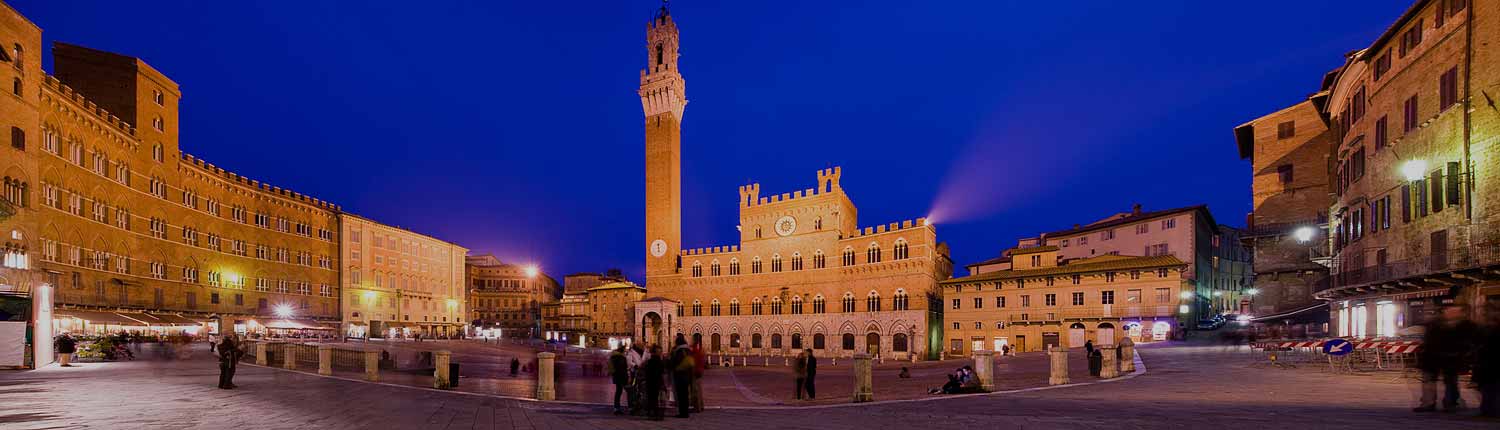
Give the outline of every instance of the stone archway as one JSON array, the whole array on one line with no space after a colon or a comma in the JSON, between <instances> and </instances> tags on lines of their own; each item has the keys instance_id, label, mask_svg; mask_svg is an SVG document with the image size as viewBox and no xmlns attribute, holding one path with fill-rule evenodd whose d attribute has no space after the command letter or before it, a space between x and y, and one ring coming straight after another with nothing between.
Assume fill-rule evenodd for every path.
<instances>
[{"instance_id":1,"label":"stone archway","mask_svg":"<svg viewBox=\"0 0 1500 430\"><path fill-rule=\"evenodd\" d=\"M640 338L644 340L646 344L653 345L666 345L666 332L661 315L655 312L648 312L642 318L641 325Z\"/></svg>"},{"instance_id":2,"label":"stone archway","mask_svg":"<svg viewBox=\"0 0 1500 430\"><path fill-rule=\"evenodd\" d=\"M1111 345L1115 344L1115 327L1112 323L1104 322L1106 323L1099 323L1096 335L1097 339L1096 343L1100 346Z\"/></svg>"},{"instance_id":3,"label":"stone archway","mask_svg":"<svg viewBox=\"0 0 1500 430\"><path fill-rule=\"evenodd\" d=\"M876 357L881 351L881 337L879 333L875 332L869 332L866 336L866 353Z\"/></svg>"},{"instance_id":4,"label":"stone archway","mask_svg":"<svg viewBox=\"0 0 1500 430\"><path fill-rule=\"evenodd\" d=\"M1086 341L1086 337L1085 326L1081 323L1074 323L1069 326L1068 335L1068 342L1067 347L1072 348L1082 347Z\"/></svg>"},{"instance_id":5,"label":"stone archway","mask_svg":"<svg viewBox=\"0 0 1500 430\"><path fill-rule=\"evenodd\" d=\"M712 333L710 336L710 347L709 351L716 353L720 352L721 348L721 335L718 333Z\"/></svg>"}]
</instances>

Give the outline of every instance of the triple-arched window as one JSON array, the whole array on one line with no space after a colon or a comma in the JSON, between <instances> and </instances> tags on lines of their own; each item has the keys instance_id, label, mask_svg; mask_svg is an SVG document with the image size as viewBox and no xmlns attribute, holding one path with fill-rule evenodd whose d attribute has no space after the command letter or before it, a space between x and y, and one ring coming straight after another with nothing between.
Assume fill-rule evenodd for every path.
<instances>
[{"instance_id":1,"label":"triple-arched window","mask_svg":"<svg viewBox=\"0 0 1500 430\"><path fill-rule=\"evenodd\" d=\"M873 290L867 294L867 311L872 312L876 312L881 310L881 301L879 293Z\"/></svg>"},{"instance_id":2,"label":"triple-arched window","mask_svg":"<svg viewBox=\"0 0 1500 430\"><path fill-rule=\"evenodd\" d=\"M846 313L850 313L855 312L855 298L852 292L847 292L843 295L842 302L842 311Z\"/></svg>"},{"instance_id":3,"label":"triple-arched window","mask_svg":"<svg viewBox=\"0 0 1500 430\"><path fill-rule=\"evenodd\" d=\"M866 255L867 259L866 260L867 263L879 263L881 260L881 251L880 246L876 243L871 243L867 249Z\"/></svg>"},{"instance_id":4,"label":"triple-arched window","mask_svg":"<svg viewBox=\"0 0 1500 430\"><path fill-rule=\"evenodd\" d=\"M905 259L909 257L908 244L904 239L898 239L894 245L893 254L893 259L897 260Z\"/></svg>"}]
</instances>

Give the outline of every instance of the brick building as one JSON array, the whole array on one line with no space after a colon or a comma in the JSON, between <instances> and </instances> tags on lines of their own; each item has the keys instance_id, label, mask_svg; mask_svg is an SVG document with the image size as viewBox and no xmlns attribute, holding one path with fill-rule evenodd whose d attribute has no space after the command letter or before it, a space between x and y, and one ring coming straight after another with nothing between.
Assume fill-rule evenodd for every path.
<instances>
[{"instance_id":1,"label":"brick building","mask_svg":"<svg viewBox=\"0 0 1500 430\"><path fill-rule=\"evenodd\" d=\"M710 351L731 351L761 354L785 354L789 349L812 348L817 354L848 355L858 352L896 356L934 356L941 338L941 310L935 303L939 293L937 282L950 276L952 268L945 245L937 243L935 228L922 219L859 228L854 204L841 186L839 167L817 172L815 188L763 197L758 183L739 187L739 244L682 250L681 215L680 129L685 100L683 77L678 68L679 29L666 7L661 8L647 28L648 68L641 73L639 93L645 115L646 179L646 287L653 297L636 304L637 341L663 343L674 333L701 340Z\"/></svg>"},{"instance_id":2,"label":"brick building","mask_svg":"<svg viewBox=\"0 0 1500 430\"><path fill-rule=\"evenodd\" d=\"M1406 327L1424 323L1444 304L1465 305L1476 318L1483 303L1500 301L1500 190L1494 157L1500 150L1500 109L1496 109L1496 83L1500 81L1500 1L1424 0L1416 2L1370 45L1351 54L1328 86L1327 100L1319 109L1334 131L1332 201L1329 207L1332 285L1315 296L1331 303L1331 319L1338 335L1363 337L1401 335Z\"/></svg>"},{"instance_id":3,"label":"brick building","mask_svg":"<svg viewBox=\"0 0 1500 430\"><path fill-rule=\"evenodd\" d=\"M492 254L467 257L466 266L470 320L475 326L487 329L500 329L504 337L523 338L542 337L543 306L557 302L560 291L556 281L534 266L504 263Z\"/></svg>"}]
</instances>

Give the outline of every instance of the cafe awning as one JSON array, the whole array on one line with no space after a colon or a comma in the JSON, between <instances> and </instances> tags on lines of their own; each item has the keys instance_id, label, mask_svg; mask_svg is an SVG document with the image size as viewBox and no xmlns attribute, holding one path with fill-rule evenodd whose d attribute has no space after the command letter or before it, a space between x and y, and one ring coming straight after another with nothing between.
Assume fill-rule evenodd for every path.
<instances>
[{"instance_id":1,"label":"cafe awning","mask_svg":"<svg viewBox=\"0 0 1500 430\"><path fill-rule=\"evenodd\" d=\"M161 321L165 324L180 325L201 325L204 321L197 320L176 314L162 313L150 313L152 314L147 314Z\"/></svg>"},{"instance_id":2,"label":"cafe awning","mask_svg":"<svg viewBox=\"0 0 1500 430\"><path fill-rule=\"evenodd\" d=\"M324 330L332 330L332 328L314 320L298 319L274 319L263 321L261 324L267 328L274 329L301 329Z\"/></svg>"},{"instance_id":3,"label":"cafe awning","mask_svg":"<svg viewBox=\"0 0 1500 430\"><path fill-rule=\"evenodd\" d=\"M120 314L112 312L83 310L62 309L54 311L54 318L76 318L90 323L97 324L132 325L144 326L149 324L148 322L130 318Z\"/></svg>"}]
</instances>

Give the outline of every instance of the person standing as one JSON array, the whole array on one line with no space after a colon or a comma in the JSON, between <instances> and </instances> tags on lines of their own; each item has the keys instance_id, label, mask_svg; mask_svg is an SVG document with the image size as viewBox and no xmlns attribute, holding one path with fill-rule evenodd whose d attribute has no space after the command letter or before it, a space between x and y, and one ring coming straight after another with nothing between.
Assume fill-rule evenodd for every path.
<instances>
[{"instance_id":1,"label":"person standing","mask_svg":"<svg viewBox=\"0 0 1500 430\"><path fill-rule=\"evenodd\" d=\"M693 412L704 412L704 400L701 382L706 372L706 368L708 360L700 341L695 341L691 347L694 359L694 369L692 383L690 387L690 405Z\"/></svg>"},{"instance_id":2,"label":"person standing","mask_svg":"<svg viewBox=\"0 0 1500 430\"><path fill-rule=\"evenodd\" d=\"M517 376L519 371L520 365L521 363L517 357L513 357L510 363L509 369L510 371L510 376L513 377Z\"/></svg>"},{"instance_id":3,"label":"person standing","mask_svg":"<svg viewBox=\"0 0 1500 430\"><path fill-rule=\"evenodd\" d=\"M1427 325L1422 344L1417 354L1418 366L1422 373L1422 389L1421 404L1412 411L1417 412L1432 412L1437 410L1437 382L1440 376L1444 384L1443 409L1446 413L1456 411L1460 403L1460 393L1458 385L1458 378L1462 366L1467 363L1472 341L1478 334L1474 324L1463 317L1461 307L1449 305L1441 310L1438 318Z\"/></svg>"},{"instance_id":4,"label":"person standing","mask_svg":"<svg viewBox=\"0 0 1500 430\"><path fill-rule=\"evenodd\" d=\"M1084 348L1086 352L1086 356L1092 356L1095 349L1093 344L1091 340L1087 340L1084 345Z\"/></svg>"},{"instance_id":5,"label":"person standing","mask_svg":"<svg viewBox=\"0 0 1500 430\"><path fill-rule=\"evenodd\" d=\"M799 352L798 356L794 359L792 363L795 387L795 398L799 400L803 399L803 392L807 375L807 358L805 352Z\"/></svg>"},{"instance_id":6,"label":"person standing","mask_svg":"<svg viewBox=\"0 0 1500 430\"><path fill-rule=\"evenodd\" d=\"M690 406L689 394L695 368L694 358L691 350L682 334L677 334L669 363L672 368L673 395L678 409L677 418L688 418Z\"/></svg>"},{"instance_id":7,"label":"person standing","mask_svg":"<svg viewBox=\"0 0 1500 430\"><path fill-rule=\"evenodd\" d=\"M805 384L808 400L815 400L815 384L817 364L817 360L813 350L809 348L805 350L807 362L806 367L806 379Z\"/></svg>"},{"instance_id":8,"label":"person standing","mask_svg":"<svg viewBox=\"0 0 1500 430\"><path fill-rule=\"evenodd\" d=\"M234 375L240 355L240 350L238 342L234 333L229 333L223 337L221 342L216 349L220 359L220 375L218 388L223 389L232 389L237 387L233 384L233 379Z\"/></svg>"},{"instance_id":9,"label":"person standing","mask_svg":"<svg viewBox=\"0 0 1500 430\"><path fill-rule=\"evenodd\" d=\"M1486 309L1486 322L1485 333L1478 346L1472 379L1478 386L1481 395L1480 416L1492 418L1500 418L1500 304L1491 303Z\"/></svg>"},{"instance_id":10,"label":"person standing","mask_svg":"<svg viewBox=\"0 0 1500 430\"><path fill-rule=\"evenodd\" d=\"M629 368L627 359L624 352L625 348L622 344L610 355L609 362L609 371L611 379L615 387L614 396L614 415L621 415L625 412L620 403L620 395L624 393L629 382Z\"/></svg>"},{"instance_id":11,"label":"person standing","mask_svg":"<svg viewBox=\"0 0 1500 430\"><path fill-rule=\"evenodd\" d=\"M652 345L642 366L642 383L645 399L644 404L645 412L649 419L657 421L662 420L664 415L661 400L661 394L664 390L663 380L665 376L665 364L661 356L661 348L656 345Z\"/></svg>"},{"instance_id":12,"label":"person standing","mask_svg":"<svg viewBox=\"0 0 1500 430\"><path fill-rule=\"evenodd\" d=\"M54 347L58 355L58 360L61 367L75 367L70 364L72 356L76 351L76 341L68 332L64 332L56 337Z\"/></svg>"}]
</instances>

